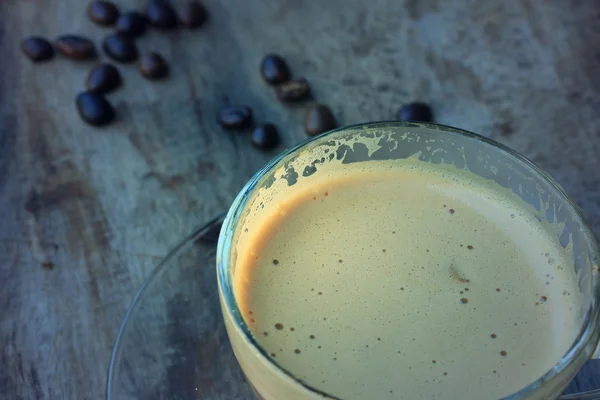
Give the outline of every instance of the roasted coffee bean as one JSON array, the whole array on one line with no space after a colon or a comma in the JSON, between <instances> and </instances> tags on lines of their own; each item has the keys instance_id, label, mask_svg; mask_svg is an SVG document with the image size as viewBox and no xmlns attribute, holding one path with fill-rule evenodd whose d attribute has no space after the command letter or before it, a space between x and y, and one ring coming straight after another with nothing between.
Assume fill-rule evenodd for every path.
<instances>
[{"instance_id":1,"label":"roasted coffee bean","mask_svg":"<svg viewBox=\"0 0 600 400\"><path fill-rule=\"evenodd\" d=\"M142 75L148 79L153 80L162 78L166 76L168 72L168 65L164 58L158 54L151 52L151 53L142 54L139 65L139 69Z\"/></svg>"},{"instance_id":2,"label":"roasted coffee bean","mask_svg":"<svg viewBox=\"0 0 600 400\"><path fill-rule=\"evenodd\" d=\"M238 130L247 128L252 125L252 111L249 107L245 106L227 106L219 110L217 117L217 122L222 126L227 129L231 129Z\"/></svg>"},{"instance_id":3,"label":"roasted coffee bean","mask_svg":"<svg viewBox=\"0 0 600 400\"><path fill-rule=\"evenodd\" d=\"M45 39L40 37L33 36L25 39L21 42L21 49L25 55L29 57L35 63L47 61L53 58L54 54L54 50L52 46L49 41Z\"/></svg>"},{"instance_id":4,"label":"roasted coffee bean","mask_svg":"<svg viewBox=\"0 0 600 400\"><path fill-rule=\"evenodd\" d=\"M84 92L77 95L76 102L77 109L81 118L90 125L99 126L105 125L111 122L115 117L115 113L111 104L100 94L88 92Z\"/></svg>"},{"instance_id":5,"label":"roasted coffee bean","mask_svg":"<svg viewBox=\"0 0 600 400\"><path fill-rule=\"evenodd\" d=\"M335 128L337 125L335 118L330 108L322 104L317 104L308 108L305 115L304 124L305 131L308 136L314 136Z\"/></svg>"},{"instance_id":6,"label":"roasted coffee bean","mask_svg":"<svg viewBox=\"0 0 600 400\"><path fill-rule=\"evenodd\" d=\"M96 49L94 43L90 40L84 37L77 35L65 35L58 38L55 42L55 47L57 51L66 57L78 60L86 60L94 58L96 55Z\"/></svg>"},{"instance_id":7,"label":"roasted coffee bean","mask_svg":"<svg viewBox=\"0 0 600 400\"><path fill-rule=\"evenodd\" d=\"M415 102L406 105L402 107L399 111L398 118L404 121L427 122L433 122L433 114L430 106L424 103L419 102Z\"/></svg>"},{"instance_id":8,"label":"roasted coffee bean","mask_svg":"<svg viewBox=\"0 0 600 400\"><path fill-rule=\"evenodd\" d=\"M181 25L191 29L193 28L197 28L203 25L207 19L207 12L204 6L201 2L197 1L188 1L188 2L181 4L176 7L176 11L178 19Z\"/></svg>"},{"instance_id":9,"label":"roasted coffee bean","mask_svg":"<svg viewBox=\"0 0 600 400\"><path fill-rule=\"evenodd\" d=\"M133 38L139 37L145 33L147 25L147 21L145 16L138 12L133 11L122 14L117 20L116 23L116 29L117 33Z\"/></svg>"},{"instance_id":10,"label":"roasted coffee bean","mask_svg":"<svg viewBox=\"0 0 600 400\"><path fill-rule=\"evenodd\" d=\"M114 34L106 37L103 42L103 48L106 54L111 58L117 61L124 62L131 62L136 60L138 56L137 48L135 42L130 38L124 35L118 34Z\"/></svg>"},{"instance_id":11,"label":"roasted coffee bean","mask_svg":"<svg viewBox=\"0 0 600 400\"><path fill-rule=\"evenodd\" d=\"M146 9L146 16L150 24L155 27L161 29L172 29L176 27L177 23L177 17L175 12L167 0L151 0L150 1Z\"/></svg>"},{"instance_id":12,"label":"roasted coffee bean","mask_svg":"<svg viewBox=\"0 0 600 400\"><path fill-rule=\"evenodd\" d=\"M280 101L287 102L295 102L307 99L311 96L311 92L310 87L308 83L305 79L298 79L294 80L290 80L281 84L276 87L276 94Z\"/></svg>"},{"instance_id":13,"label":"roasted coffee bean","mask_svg":"<svg viewBox=\"0 0 600 400\"><path fill-rule=\"evenodd\" d=\"M100 25L107 26L113 25L119 16L119 10L117 6L113 3L108 1L92 1L89 5L87 11L88 18L92 21Z\"/></svg>"},{"instance_id":14,"label":"roasted coffee bean","mask_svg":"<svg viewBox=\"0 0 600 400\"><path fill-rule=\"evenodd\" d=\"M277 85L289 81L291 78L291 73L284 59L277 55L272 54L265 56L261 64L261 74L264 80L268 83L272 85Z\"/></svg>"},{"instance_id":15,"label":"roasted coffee bean","mask_svg":"<svg viewBox=\"0 0 600 400\"><path fill-rule=\"evenodd\" d=\"M258 148L266 150L272 149L278 145L280 140L279 134L276 126L270 123L266 123L255 128L252 134L251 138L252 144Z\"/></svg>"},{"instance_id":16,"label":"roasted coffee bean","mask_svg":"<svg viewBox=\"0 0 600 400\"><path fill-rule=\"evenodd\" d=\"M121 75L116 67L110 64L100 64L93 68L89 73L86 82L86 87L88 91L101 94L110 92L116 89L121 85L122 81Z\"/></svg>"}]
</instances>

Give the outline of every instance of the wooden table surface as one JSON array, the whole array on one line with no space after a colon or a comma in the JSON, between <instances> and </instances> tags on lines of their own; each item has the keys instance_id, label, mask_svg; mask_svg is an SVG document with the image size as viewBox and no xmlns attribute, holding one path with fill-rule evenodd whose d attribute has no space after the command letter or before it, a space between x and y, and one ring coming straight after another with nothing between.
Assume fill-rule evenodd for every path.
<instances>
[{"instance_id":1,"label":"wooden table surface","mask_svg":"<svg viewBox=\"0 0 600 400\"><path fill-rule=\"evenodd\" d=\"M65 33L81 33L99 42L111 30L91 24L85 16L86 1L60 0L1 0L0 11L0 399L101 399L111 347L129 300L156 263L193 228L226 208L246 180L277 152L302 140L303 106L284 107L260 78L257 65L268 51L284 55L296 76L309 79L317 99L331 106L341 125L394 118L400 105L417 99L432 103L437 121L481 133L520 151L551 173L578 202L597 236L600 232L600 2L592 0L496 0L492 1L456 0L331 0L327 1L273 0L249 1L205 0L211 21L199 31L150 32L138 41L140 49L158 51L171 62L171 78L161 83L144 81L134 66L120 66L126 85L108 98L118 111L118 122L100 130L86 125L78 118L73 99L82 88L92 62L75 62L59 57L47 64L34 65L20 54L19 41L30 33L52 38ZM229 102L252 105L257 120L277 123L283 135L283 145L268 154L251 147L248 135L225 132L215 122L216 110ZM596 365L576 384L600 387L600 368ZM145 0L116 0L122 9L142 8Z\"/></svg>"}]
</instances>

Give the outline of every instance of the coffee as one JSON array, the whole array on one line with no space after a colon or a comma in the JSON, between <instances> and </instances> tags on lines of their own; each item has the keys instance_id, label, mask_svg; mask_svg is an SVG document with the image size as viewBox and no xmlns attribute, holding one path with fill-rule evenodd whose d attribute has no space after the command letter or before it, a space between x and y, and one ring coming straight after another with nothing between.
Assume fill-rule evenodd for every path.
<instances>
[{"instance_id":1,"label":"coffee","mask_svg":"<svg viewBox=\"0 0 600 400\"><path fill-rule=\"evenodd\" d=\"M557 362L573 342L581 325L578 315L582 301L573 268L572 253L559 244L551 226L539 220L528 205L510 191L466 171L423 163L416 160L347 164L341 169L311 178L311 184L277 194L276 200L257 223L246 222L235 261L234 291L239 308L256 341L276 364L310 387L341 399L454 398L466 399L499 398L515 392L540 377ZM252 381L268 387L261 368L244 369ZM245 356L235 337L231 339L243 368Z\"/></svg>"},{"instance_id":2,"label":"coffee","mask_svg":"<svg viewBox=\"0 0 600 400\"><path fill-rule=\"evenodd\" d=\"M91 40L79 35L63 35L56 39L54 44L57 51L64 56L76 60L89 60L96 57L96 50L95 45Z\"/></svg>"},{"instance_id":3,"label":"coffee","mask_svg":"<svg viewBox=\"0 0 600 400\"><path fill-rule=\"evenodd\" d=\"M308 108L305 114L304 123L304 127L305 131L308 136L315 136L330 130L334 129L337 125L335 118L330 108L323 104L315 104Z\"/></svg>"},{"instance_id":4,"label":"coffee","mask_svg":"<svg viewBox=\"0 0 600 400\"><path fill-rule=\"evenodd\" d=\"M150 80L155 80L163 78L167 76L169 71L168 65L166 61L162 56L157 53L151 52L142 55L139 64L139 69L142 75L146 78Z\"/></svg>"},{"instance_id":5,"label":"coffee","mask_svg":"<svg viewBox=\"0 0 600 400\"><path fill-rule=\"evenodd\" d=\"M131 11L123 14L117 19L115 28L116 32L122 35L131 37L132 38L136 38L142 36L146 32L147 24L146 16L139 12L135 11Z\"/></svg>"},{"instance_id":6,"label":"coffee","mask_svg":"<svg viewBox=\"0 0 600 400\"><path fill-rule=\"evenodd\" d=\"M416 102L407 104L400 108L398 115L398 119L404 121L412 121L429 122L433 122L433 113L430 106L428 104L420 102Z\"/></svg>"},{"instance_id":7,"label":"coffee","mask_svg":"<svg viewBox=\"0 0 600 400\"><path fill-rule=\"evenodd\" d=\"M105 63L95 66L89 73L86 82L86 87L88 91L103 94L111 92L120 87L122 83L122 78L117 68L111 64Z\"/></svg>"},{"instance_id":8,"label":"coffee","mask_svg":"<svg viewBox=\"0 0 600 400\"><path fill-rule=\"evenodd\" d=\"M244 106L225 106L218 111L217 116L217 121L223 128L235 130L240 130L245 129L251 126L253 122L253 114L251 108Z\"/></svg>"},{"instance_id":9,"label":"coffee","mask_svg":"<svg viewBox=\"0 0 600 400\"><path fill-rule=\"evenodd\" d=\"M275 89L276 94L279 100L283 102L298 102L307 99L311 97L311 89L309 84L306 79L302 78L301 79L289 80L278 85Z\"/></svg>"},{"instance_id":10,"label":"coffee","mask_svg":"<svg viewBox=\"0 0 600 400\"><path fill-rule=\"evenodd\" d=\"M103 126L108 124L115 119L115 111L111 104L101 94L88 91L78 94L75 101L78 112L82 120L91 125L96 126Z\"/></svg>"},{"instance_id":11,"label":"coffee","mask_svg":"<svg viewBox=\"0 0 600 400\"><path fill-rule=\"evenodd\" d=\"M112 34L103 39L103 48L106 55L114 60L125 63L132 62L138 58L138 52L136 44L130 37L120 34Z\"/></svg>"},{"instance_id":12,"label":"coffee","mask_svg":"<svg viewBox=\"0 0 600 400\"><path fill-rule=\"evenodd\" d=\"M167 0L151 0L146 7L146 16L150 24L156 28L166 30L175 28L177 24L177 17L175 11Z\"/></svg>"},{"instance_id":13,"label":"coffee","mask_svg":"<svg viewBox=\"0 0 600 400\"><path fill-rule=\"evenodd\" d=\"M285 60L281 56L274 54L269 54L264 57L261 63L260 71L263 78L266 82L272 85L277 85L288 81L292 78L291 72Z\"/></svg>"},{"instance_id":14,"label":"coffee","mask_svg":"<svg viewBox=\"0 0 600 400\"><path fill-rule=\"evenodd\" d=\"M206 9L202 3L198 1L188 1L177 6L176 11L177 17L181 25L191 29L200 27L207 21L208 15Z\"/></svg>"},{"instance_id":15,"label":"coffee","mask_svg":"<svg viewBox=\"0 0 600 400\"><path fill-rule=\"evenodd\" d=\"M109 26L113 25L119 16L120 12L118 7L114 3L107 1L96 0L90 3L87 10L87 14L89 19L94 22L100 25L105 26Z\"/></svg>"},{"instance_id":16,"label":"coffee","mask_svg":"<svg viewBox=\"0 0 600 400\"><path fill-rule=\"evenodd\" d=\"M251 140L252 144L256 147L264 150L268 150L272 149L278 145L280 141L280 138L277 127L273 124L269 123L265 123L258 126L254 129L251 136Z\"/></svg>"},{"instance_id":17,"label":"coffee","mask_svg":"<svg viewBox=\"0 0 600 400\"><path fill-rule=\"evenodd\" d=\"M51 60L54 56L54 50L52 46L49 41L43 38L34 36L24 39L21 43L21 49L25 55L26 55L35 63L47 61Z\"/></svg>"}]
</instances>

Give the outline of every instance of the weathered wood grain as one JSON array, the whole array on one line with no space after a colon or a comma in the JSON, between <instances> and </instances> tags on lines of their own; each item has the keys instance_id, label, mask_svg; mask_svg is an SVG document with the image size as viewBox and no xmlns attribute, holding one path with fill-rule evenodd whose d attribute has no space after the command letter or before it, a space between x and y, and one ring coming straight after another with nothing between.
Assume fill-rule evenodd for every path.
<instances>
[{"instance_id":1,"label":"weathered wood grain","mask_svg":"<svg viewBox=\"0 0 600 400\"><path fill-rule=\"evenodd\" d=\"M179 30L165 34L152 31L138 41L140 49L161 52L171 63L170 79L150 84L131 66L122 66L125 87L108 97L117 108L118 122L104 129L90 128L78 119L73 99L82 88L91 63L74 62L58 57L50 63L35 66L19 53L19 41L29 33L53 38L64 33L82 33L98 43L110 30L91 24L85 17L86 2L66 0L1 0L0 5L0 319L0 399L101 399L110 349L129 299L156 262L194 227L224 209L251 174L273 155L253 149L247 135L224 132L215 122L216 109L229 102L252 105L257 120L277 123L284 135L283 148L302 140L303 106L283 106L260 79L257 66L264 53L277 52L287 58L295 76L309 79L317 99L330 105L342 124L394 118L400 104L417 99L433 103L437 121L482 133L521 151L555 176L579 204L596 234L600 234L600 78L600 52L600 3L595 1L529 0L496 1L388 0L332 0L328 1L268 0L255 1L205 0L211 21L199 31ZM123 9L142 8L143 0L118 0ZM600 388L598 368L588 374Z\"/></svg>"}]
</instances>

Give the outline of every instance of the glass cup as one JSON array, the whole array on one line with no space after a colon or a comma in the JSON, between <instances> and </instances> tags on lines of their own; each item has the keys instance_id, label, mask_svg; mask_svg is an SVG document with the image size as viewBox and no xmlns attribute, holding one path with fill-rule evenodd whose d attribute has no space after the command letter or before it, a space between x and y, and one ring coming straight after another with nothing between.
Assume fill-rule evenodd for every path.
<instances>
[{"instance_id":1,"label":"glass cup","mask_svg":"<svg viewBox=\"0 0 600 400\"><path fill-rule=\"evenodd\" d=\"M259 171L247 184L234 201L224 222L217 247L217 272L220 301L226 327L236 358L259 399L276 400L335 399L335 393L322 393L297 379L277 363L257 342L243 320L234 295L232 283L238 253L245 251L245 228L254 224L259 223L265 212L277 202L277 194L295 190L318 176L324 165L330 163L345 164L384 160L402 160L413 156L426 163L451 165L458 169L466 169L511 190L528 204L539 219L551 223L557 237L563 247L571 246L573 254L573 273L577 274L583 305L580 310L574 310L581 324L580 332L570 349L541 377L507 398L512 399L553 399L559 396L584 363L592 357L598 344L600 333L598 300L600 292L598 283L599 253L593 235L583 220L578 208L558 184L548 175L522 156L510 149L489 139L458 129L432 124L401 122L381 122L341 128L311 139L280 155ZM563 399L600 399L600 390L592 392L559 397Z\"/></svg>"}]
</instances>

